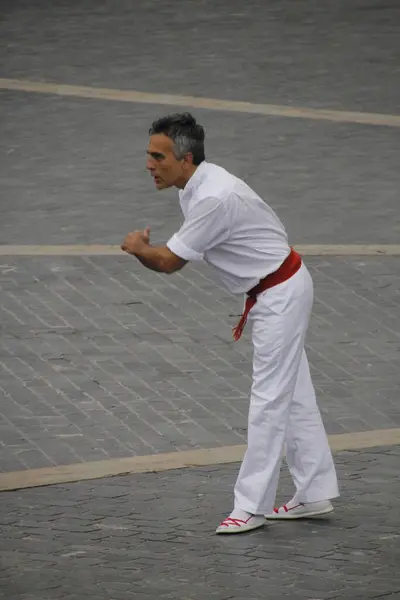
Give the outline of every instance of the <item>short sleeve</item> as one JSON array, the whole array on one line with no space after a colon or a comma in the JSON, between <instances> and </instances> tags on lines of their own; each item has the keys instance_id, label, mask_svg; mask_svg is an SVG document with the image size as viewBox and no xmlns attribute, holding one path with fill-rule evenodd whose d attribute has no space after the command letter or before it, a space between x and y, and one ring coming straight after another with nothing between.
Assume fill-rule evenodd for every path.
<instances>
[{"instance_id":1,"label":"short sleeve","mask_svg":"<svg viewBox=\"0 0 400 600\"><path fill-rule=\"evenodd\" d=\"M173 235L167 243L168 248L177 255L187 261L198 261L203 259L204 252L220 244L226 240L229 235L229 220L225 205L221 200L211 197L207 197L197 202L193 208L188 211L187 217L179 231Z\"/></svg>"}]
</instances>

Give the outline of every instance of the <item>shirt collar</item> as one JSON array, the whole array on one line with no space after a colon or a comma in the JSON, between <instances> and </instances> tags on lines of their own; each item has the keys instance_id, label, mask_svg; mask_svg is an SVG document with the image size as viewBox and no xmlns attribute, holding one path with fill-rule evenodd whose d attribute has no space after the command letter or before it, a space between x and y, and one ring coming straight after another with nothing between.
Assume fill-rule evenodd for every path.
<instances>
[{"instance_id":1,"label":"shirt collar","mask_svg":"<svg viewBox=\"0 0 400 600\"><path fill-rule=\"evenodd\" d=\"M187 196L191 196L202 182L204 179L206 173L206 169L208 165L207 161L203 161L197 168L194 173L188 181L184 189L180 191L180 198L182 199Z\"/></svg>"}]
</instances>

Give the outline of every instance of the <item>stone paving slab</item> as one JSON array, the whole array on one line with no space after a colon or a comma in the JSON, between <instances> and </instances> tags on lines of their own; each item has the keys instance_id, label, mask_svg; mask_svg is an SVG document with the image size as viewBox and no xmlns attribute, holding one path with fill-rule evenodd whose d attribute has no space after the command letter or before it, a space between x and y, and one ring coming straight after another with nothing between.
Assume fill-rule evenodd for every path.
<instances>
[{"instance_id":1,"label":"stone paving slab","mask_svg":"<svg viewBox=\"0 0 400 600\"><path fill-rule=\"evenodd\" d=\"M0 96L3 123L1 127L0 144L2 181L0 244L120 244L127 230L152 226L154 240L165 240L179 227L182 219L176 190L157 193L145 168L145 151L148 141L148 127L155 118L183 108L61 97L4 90ZM392 128L269 117L194 109L194 113L206 129L207 159L223 166L245 180L279 213L294 244L397 244L400 236L400 217L398 207L398 128Z\"/></svg>"},{"instance_id":2,"label":"stone paving slab","mask_svg":"<svg viewBox=\"0 0 400 600\"><path fill-rule=\"evenodd\" d=\"M217 600L365 600L396 600L400 599L399 546L400 519L397 503L400 492L398 473L400 447L385 447L367 451L342 452L335 457L343 493L333 514L324 519L272 524L262 530L234 537L214 536L214 528L229 509L238 465L211 467L123 477L2 494L0 506L2 533L0 540L0 596L12 600L126 600L131 597L137 600L203 600L208 597ZM279 498L286 500L292 492L289 476L284 467Z\"/></svg>"},{"instance_id":3,"label":"stone paving slab","mask_svg":"<svg viewBox=\"0 0 400 600\"><path fill-rule=\"evenodd\" d=\"M120 88L261 102L389 113L398 111L398 28L399 7L396 0L338 0L333 3L328 0L311 3L307 0L267 2L256 0L186 0L183 9L180 0L133 2L129 0L103 3L90 0L66 2L15 0L3 3L0 36L3 42L3 76L75 84Z\"/></svg>"},{"instance_id":4,"label":"stone paving slab","mask_svg":"<svg viewBox=\"0 0 400 600\"><path fill-rule=\"evenodd\" d=\"M207 269L188 266L182 273L169 277L147 271L129 257L97 257L4 257L0 262L0 396L0 470L4 472L130 456L241 444L245 443L249 388L251 383L251 344L248 330L238 345L232 342L231 330L243 305L218 286ZM398 257L307 258L316 286L315 310L308 341L308 353L326 427L330 434L400 427L400 412L398 404L400 327L399 312L400 263Z\"/></svg>"}]
</instances>

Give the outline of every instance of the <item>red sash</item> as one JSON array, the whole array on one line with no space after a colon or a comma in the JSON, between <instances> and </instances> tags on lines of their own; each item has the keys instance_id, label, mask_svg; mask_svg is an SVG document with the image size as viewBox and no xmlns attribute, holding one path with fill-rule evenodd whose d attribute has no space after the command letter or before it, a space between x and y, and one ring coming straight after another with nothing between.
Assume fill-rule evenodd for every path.
<instances>
[{"instance_id":1,"label":"red sash","mask_svg":"<svg viewBox=\"0 0 400 600\"><path fill-rule=\"evenodd\" d=\"M254 287L247 293L244 311L238 324L233 330L233 336L236 342L239 340L241 336L247 321L248 315L252 307L256 304L258 295L264 291L286 281L294 275L299 269L302 263L300 255L291 247L291 252L278 269L278 270L268 275L264 278Z\"/></svg>"}]
</instances>

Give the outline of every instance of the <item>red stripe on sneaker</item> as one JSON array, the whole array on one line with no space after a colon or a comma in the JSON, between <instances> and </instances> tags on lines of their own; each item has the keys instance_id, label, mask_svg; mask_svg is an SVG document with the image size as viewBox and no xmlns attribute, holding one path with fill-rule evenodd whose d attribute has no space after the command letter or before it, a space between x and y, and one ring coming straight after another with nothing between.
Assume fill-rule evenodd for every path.
<instances>
[{"instance_id":1,"label":"red stripe on sneaker","mask_svg":"<svg viewBox=\"0 0 400 600\"><path fill-rule=\"evenodd\" d=\"M303 503L299 503L299 504L289 508L288 509L287 505L284 505L278 508L274 508L273 511L276 514L280 514L278 513L282 510L286 513L304 505Z\"/></svg>"},{"instance_id":2,"label":"red stripe on sneaker","mask_svg":"<svg viewBox=\"0 0 400 600\"><path fill-rule=\"evenodd\" d=\"M304 505L302 503L301 504L300 502L299 504L292 507L286 510L288 511L293 510Z\"/></svg>"}]
</instances>

